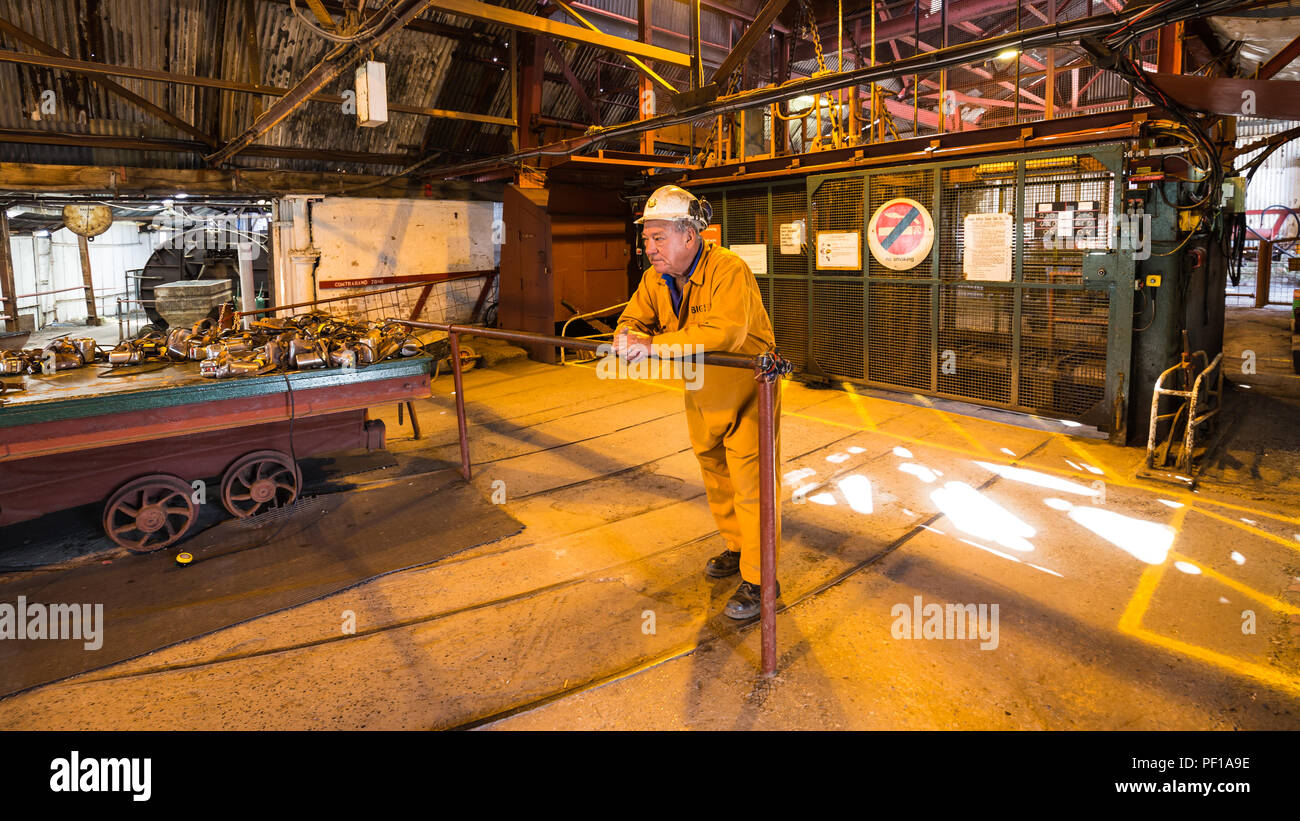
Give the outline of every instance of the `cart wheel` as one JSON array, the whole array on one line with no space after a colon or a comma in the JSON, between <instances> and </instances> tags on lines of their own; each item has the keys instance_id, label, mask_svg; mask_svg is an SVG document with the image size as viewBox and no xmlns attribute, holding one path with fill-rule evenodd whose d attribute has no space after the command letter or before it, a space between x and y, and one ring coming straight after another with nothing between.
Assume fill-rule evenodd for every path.
<instances>
[{"instance_id":1,"label":"cart wheel","mask_svg":"<svg viewBox=\"0 0 1300 821\"><path fill-rule=\"evenodd\" d=\"M196 518L196 509L191 497L193 487L178 476L163 474L154 474L133 480L122 486L111 496L104 509L103 526L106 533L115 543L135 553L146 553L169 546L184 536Z\"/></svg>"},{"instance_id":2,"label":"cart wheel","mask_svg":"<svg viewBox=\"0 0 1300 821\"><path fill-rule=\"evenodd\" d=\"M240 458L226 470L221 483L221 499L226 510L236 517L247 518L271 509L288 505L296 499L301 485L301 472L287 453L271 450L250 452Z\"/></svg>"}]
</instances>

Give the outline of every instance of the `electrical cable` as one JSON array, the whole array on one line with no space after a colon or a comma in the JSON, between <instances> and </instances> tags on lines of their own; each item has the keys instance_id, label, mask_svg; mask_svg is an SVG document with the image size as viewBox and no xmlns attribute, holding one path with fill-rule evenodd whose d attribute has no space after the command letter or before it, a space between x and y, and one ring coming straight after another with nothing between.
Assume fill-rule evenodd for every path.
<instances>
[{"instance_id":1,"label":"electrical cable","mask_svg":"<svg viewBox=\"0 0 1300 821\"><path fill-rule=\"evenodd\" d=\"M1171 251L1162 253L1152 254L1152 256L1170 256L1176 253L1183 248L1192 237L1197 233L1193 230L1173 249Z\"/></svg>"},{"instance_id":2,"label":"electrical cable","mask_svg":"<svg viewBox=\"0 0 1300 821\"><path fill-rule=\"evenodd\" d=\"M323 38L335 43L348 44L374 36L382 25L393 16L393 0L389 0L384 6L376 10L364 24L351 34L340 35L327 30L310 20L297 5L297 0L290 0L289 4L293 13L301 24Z\"/></svg>"},{"instance_id":3,"label":"electrical cable","mask_svg":"<svg viewBox=\"0 0 1300 821\"><path fill-rule=\"evenodd\" d=\"M1149 329L1154 322L1156 316L1157 306L1156 300L1147 297L1147 302L1151 304L1152 308L1150 319L1142 327L1133 329L1133 333L1142 333ZM1145 311L1145 303L1143 309ZM1145 290L1145 287L1141 290Z\"/></svg>"}]
</instances>

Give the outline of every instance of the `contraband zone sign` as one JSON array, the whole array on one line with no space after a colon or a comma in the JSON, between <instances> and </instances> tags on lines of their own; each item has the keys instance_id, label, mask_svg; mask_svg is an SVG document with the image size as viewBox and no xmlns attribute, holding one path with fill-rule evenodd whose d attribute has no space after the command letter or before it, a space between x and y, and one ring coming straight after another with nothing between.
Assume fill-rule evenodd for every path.
<instances>
[{"instance_id":1,"label":"contraband zone sign","mask_svg":"<svg viewBox=\"0 0 1300 821\"><path fill-rule=\"evenodd\" d=\"M932 248L934 237L934 224L930 213L917 201L906 198L895 198L881 205L873 215L868 226L868 244L873 257L882 265L892 270L908 270L917 266L926 258Z\"/></svg>"}]
</instances>

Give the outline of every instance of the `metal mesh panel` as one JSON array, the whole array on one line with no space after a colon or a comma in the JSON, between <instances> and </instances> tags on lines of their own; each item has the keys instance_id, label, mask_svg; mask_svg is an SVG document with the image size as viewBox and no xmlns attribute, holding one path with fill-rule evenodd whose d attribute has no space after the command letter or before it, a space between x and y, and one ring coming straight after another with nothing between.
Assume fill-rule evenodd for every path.
<instances>
[{"instance_id":1,"label":"metal mesh panel","mask_svg":"<svg viewBox=\"0 0 1300 821\"><path fill-rule=\"evenodd\" d=\"M1097 160L1089 156L1068 156L1026 161L1025 213L1021 216L1024 249L1024 282L1082 283L1082 257L1091 249L1101 250L1106 247L1106 232L1102 229L1110 217L1114 188L1113 175Z\"/></svg>"},{"instance_id":2,"label":"metal mesh panel","mask_svg":"<svg viewBox=\"0 0 1300 821\"><path fill-rule=\"evenodd\" d=\"M727 246L759 244L768 246L768 263L770 272L771 246L768 207L768 189L764 187L755 189L733 190L726 193L723 223L725 231L724 236ZM757 283L765 299L769 291L769 275L755 271Z\"/></svg>"},{"instance_id":3,"label":"metal mesh panel","mask_svg":"<svg viewBox=\"0 0 1300 821\"><path fill-rule=\"evenodd\" d=\"M826 374L851 379L864 379L864 340L863 283L859 281L815 281L813 285L814 322L812 327L814 357Z\"/></svg>"},{"instance_id":4,"label":"metal mesh panel","mask_svg":"<svg viewBox=\"0 0 1300 821\"><path fill-rule=\"evenodd\" d=\"M982 283L940 284L938 340L938 391L992 402L1007 403L1011 398L1011 362L1014 286Z\"/></svg>"},{"instance_id":5,"label":"metal mesh panel","mask_svg":"<svg viewBox=\"0 0 1300 821\"><path fill-rule=\"evenodd\" d=\"M874 215L878 208L893 199L903 197L915 200L933 215L934 211L933 194L933 170L894 172L885 171L873 174L870 178L868 197L868 216ZM868 260L868 273L870 277L907 278L927 278L931 276L931 260L934 252L933 248L925 260L910 270L896 271L883 266L872 256L864 240L864 251Z\"/></svg>"},{"instance_id":6,"label":"metal mesh panel","mask_svg":"<svg viewBox=\"0 0 1300 821\"><path fill-rule=\"evenodd\" d=\"M777 344L783 355L800 370L804 369L807 361L808 335L808 280L800 280L776 278L772 282L772 302L771 315Z\"/></svg>"},{"instance_id":7,"label":"metal mesh panel","mask_svg":"<svg viewBox=\"0 0 1300 821\"><path fill-rule=\"evenodd\" d=\"M936 248L939 254L940 277L945 280L963 280L964 230L965 215L976 213L1015 213L1015 162L1009 161L942 170L941 211L937 219Z\"/></svg>"},{"instance_id":8,"label":"metal mesh panel","mask_svg":"<svg viewBox=\"0 0 1300 821\"><path fill-rule=\"evenodd\" d=\"M724 224L726 231L724 237L728 246L739 244L769 244L768 205L768 193L766 188L739 190L734 190L726 192Z\"/></svg>"},{"instance_id":9,"label":"metal mesh panel","mask_svg":"<svg viewBox=\"0 0 1300 821\"><path fill-rule=\"evenodd\" d=\"M868 285L868 359L870 380L896 386L925 390L931 389L932 356L931 319L931 300L932 286L906 283L873 282Z\"/></svg>"},{"instance_id":10,"label":"metal mesh panel","mask_svg":"<svg viewBox=\"0 0 1300 821\"><path fill-rule=\"evenodd\" d=\"M773 237L772 260L772 273L776 276L807 276L807 257L805 253L791 254L782 254L779 244L781 225L806 219L806 190L803 184L796 186L772 187L772 233Z\"/></svg>"},{"instance_id":11,"label":"metal mesh panel","mask_svg":"<svg viewBox=\"0 0 1300 821\"><path fill-rule=\"evenodd\" d=\"M815 226L810 228L808 240L811 244L816 244L816 233L822 231L848 232L853 231L859 234L859 259L864 251L861 234L863 223L863 179L859 177L826 180L820 184L813 195L812 204ZM816 274L836 276L852 276L862 272L850 270L816 270Z\"/></svg>"},{"instance_id":12,"label":"metal mesh panel","mask_svg":"<svg viewBox=\"0 0 1300 821\"><path fill-rule=\"evenodd\" d=\"M758 277L781 350L802 371L908 390L931 392L1071 418L1084 418L1105 398L1109 291L1083 289L1082 268L1084 254L1107 247L1103 221L1110 213L1116 180L1101 161L1085 156L997 159L948 168L882 169L822 181L813 187L812 207L805 215L806 187L799 183L718 192L710 197L721 204L727 244L767 244L771 274ZM814 250L818 231L863 231L867 217L887 201L900 197L915 199L936 218L934 256L907 272L888 269L872 258L864 236L860 247L866 270L820 270L810 279L808 253L779 254L779 227L807 216L807 242ZM1026 182L1019 238L1024 282L967 282L962 261L964 218L973 213L1017 213L1017 170L1024 165ZM1056 241L1044 247L1049 228Z\"/></svg>"},{"instance_id":13,"label":"metal mesh panel","mask_svg":"<svg viewBox=\"0 0 1300 821\"><path fill-rule=\"evenodd\" d=\"M1108 292L1041 288L1023 290L1022 297L1019 404L1027 408L1069 416L1082 416L1105 397L1105 390L1109 296Z\"/></svg>"}]
</instances>

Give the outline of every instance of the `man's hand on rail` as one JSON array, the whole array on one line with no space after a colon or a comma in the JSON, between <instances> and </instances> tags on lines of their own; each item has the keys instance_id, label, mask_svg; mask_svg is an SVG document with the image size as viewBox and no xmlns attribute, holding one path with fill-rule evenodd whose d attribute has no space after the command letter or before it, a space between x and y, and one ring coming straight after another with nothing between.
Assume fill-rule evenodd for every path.
<instances>
[{"instance_id":1,"label":"man's hand on rail","mask_svg":"<svg viewBox=\"0 0 1300 821\"><path fill-rule=\"evenodd\" d=\"M650 351L651 337L623 328L614 337L614 352L631 364L648 357Z\"/></svg>"}]
</instances>

